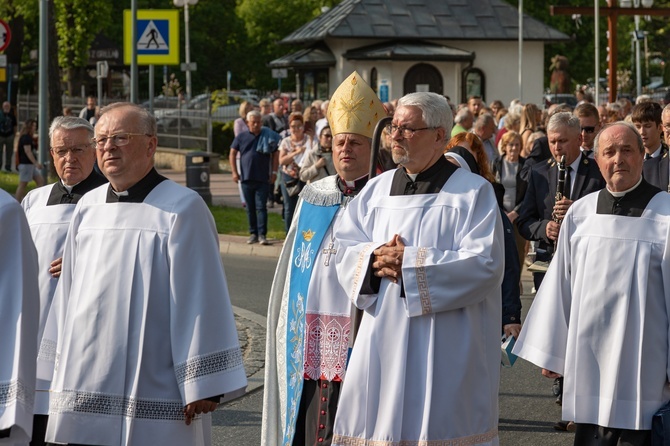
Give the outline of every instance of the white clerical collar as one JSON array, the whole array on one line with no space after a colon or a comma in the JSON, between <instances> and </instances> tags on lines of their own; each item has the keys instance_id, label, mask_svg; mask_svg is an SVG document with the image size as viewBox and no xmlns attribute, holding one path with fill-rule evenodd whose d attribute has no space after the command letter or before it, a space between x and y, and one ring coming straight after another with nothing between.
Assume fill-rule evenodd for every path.
<instances>
[{"instance_id":1,"label":"white clerical collar","mask_svg":"<svg viewBox=\"0 0 670 446\"><path fill-rule=\"evenodd\" d=\"M662 145L661 143L658 148L649 156L652 158L658 158L656 157L660 156Z\"/></svg>"},{"instance_id":2,"label":"white clerical collar","mask_svg":"<svg viewBox=\"0 0 670 446\"><path fill-rule=\"evenodd\" d=\"M621 192L617 192L611 191L608 187L607 189L608 191L613 197L618 198L622 197L636 188L640 185L642 181L642 177L640 177L640 178L636 184L632 187L627 190Z\"/></svg>"},{"instance_id":3,"label":"white clerical collar","mask_svg":"<svg viewBox=\"0 0 670 446\"><path fill-rule=\"evenodd\" d=\"M366 174L352 181L348 181L343 179L340 177L341 180L345 183L347 187L354 188L355 188L355 184L357 180L358 181L366 177L367 177L368 174Z\"/></svg>"},{"instance_id":4,"label":"white clerical collar","mask_svg":"<svg viewBox=\"0 0 670 446\"><path fill-rule=\"evenodd\" d=\"M111 190L117 197L126 196L130 195L129 194L128 190L127 190L120 192L114 191L112 187Z\"/></svg>"},{"instance_id":5,"label":"white clerical collar","mask_svg":"<svg viewBox=\"0 0 670 446\"><path fill-rule=\"evenodd\" d=\"M72 189L79 183L77 183L71 186L67 185L61 180L61 183L64 188L69 192L67 193L72 193Z\"/></svg>"},{"instance_id":6,"label":"white clerical collar","mask_svg":"<svg viewBox=\"0 0 670 446\"><path fill-rule=\"evenodd\" d=\"M415 182L418 175L419 175L418 173L414 174L407 173L407 176L414 182Z\"/></svg>"}]
</instances>

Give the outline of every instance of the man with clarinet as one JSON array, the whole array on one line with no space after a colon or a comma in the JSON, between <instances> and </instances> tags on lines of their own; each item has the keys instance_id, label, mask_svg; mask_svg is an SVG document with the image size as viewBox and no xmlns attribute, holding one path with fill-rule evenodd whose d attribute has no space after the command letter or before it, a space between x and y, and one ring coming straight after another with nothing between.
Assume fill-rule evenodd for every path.
<instances>
[{"instance_id":1,"label":"man with clarinet","mask_svg":"<svg viewBox=\"0 0 670 446\"><path fill-rule=\"evenodd\" d=\"M548 263L553 255L555 242L558 237L561 221L568 209L574 201L592 192L602 189L606 185L595 162L582 155L580 150L581 132L579 119L567 112L553 114L548 123L547 132L552 158L533 167L530 173L528 188L519 212L517 223L521 235L528 240L538 242L536 260ZM541 271L534 272L534 289L538 290L545 272ZM559 169L562 157L564 160L563 186L559 188Z\"/></svg>"},{"instance_id":2,"label":"man with clarinet","mask_svg":"<svg viewBox=\"0 0 670 446\"><path fill-rule=\"evenodd\" d=\"M562 220L573 202L589 194L605 187L605 182L594 160L589 158L580 151L582 136L579 118L568 112L559 112L550 117L547 127L548 140L552 158L534 166L530 173L527 191L520 209L517 221L519 232L525 239L538 242L536 249L537 254L536 261L532 266L535 291L539 289L549 263L553 256ZM562 377L555 379L554 392L557 397L557 404L562 404ZM569 424L565 422L560 422L555 425L556 430L566 430Z\"/></svg>"}]
</instances>

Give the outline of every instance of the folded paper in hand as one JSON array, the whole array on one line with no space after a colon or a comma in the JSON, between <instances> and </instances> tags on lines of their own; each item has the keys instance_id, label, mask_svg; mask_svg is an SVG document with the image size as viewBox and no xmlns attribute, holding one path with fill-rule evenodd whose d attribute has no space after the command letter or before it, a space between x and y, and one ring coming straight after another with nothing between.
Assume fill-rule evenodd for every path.
<instances>
[{"instance_id":1,"label":"folded paper in hand","mask_svg":"<svg viewBox=\"0 0 670 446\"><path fill-rule=\"evenodd\" d=\"M504 335L502 339L501 352L501 362L504 367L512 367L516 360L517 356L511 352L515 343L515 339L512 335L507 339Z\"/></svg>"}]
</instances>

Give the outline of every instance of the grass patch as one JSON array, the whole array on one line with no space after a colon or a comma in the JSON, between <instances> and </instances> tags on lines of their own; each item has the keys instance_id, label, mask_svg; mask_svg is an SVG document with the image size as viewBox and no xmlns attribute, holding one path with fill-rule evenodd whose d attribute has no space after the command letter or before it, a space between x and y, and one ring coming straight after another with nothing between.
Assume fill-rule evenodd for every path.
<instances>
[{"instance_id":1,"label":"grass patch","mask_svg":"<svg viewBox=\"0 0 670 446\"><path fill-rule=\"evenodd\" d=\"M219 206L209 206L210 210L214 218L218 233L222 234L237 235L249 235L248 226L248 221L245 209ZM267 237L270 239L285 239L284 223L280 215L274 213L268 212L268 226Z\"/></svg>"},{"instance_id":2,"label":"grass patch","mask_svg":"<svg viewBox=\"0 0 670 446\"><path fill-rule=\"evenodd\" d=\"M18 173L9 173L2 171L0 174L0 188L4 190L13 196L15 195L18 184ZM28 185L27 191L29 191L35 188L35 183L31 181Z\"/></svg>"},{"instance_id":3,"label":"grass patch","mask_svg":"<svg viewBox=\"0 0 670 446\"><path fill-rule=\"evenodd\" d=\"M249 234L248 229L248 222L245 210L240 208L225 207L219 206L210 206L210 210L214 218L218 233L222 234L237 235L245 236ZM268 238L283 240L285 237L284 224L280 215L274 213L268 212ZM0 188L14 196L18 185L18 174L12 173L0 172ZM30 182L27 190L31 190L35 188L35 182Z\"/></svg>"}]
</instances>

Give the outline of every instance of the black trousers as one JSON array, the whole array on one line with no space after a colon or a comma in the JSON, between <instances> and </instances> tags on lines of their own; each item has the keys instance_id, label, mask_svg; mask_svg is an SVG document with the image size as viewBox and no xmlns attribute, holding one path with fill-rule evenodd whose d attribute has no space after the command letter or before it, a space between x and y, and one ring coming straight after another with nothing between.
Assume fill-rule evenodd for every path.
<instances>
[{"instance_id":1,"label":"black trousers","mask_svg":"<svg viewBox=\"0 0 670 446\"><path fill-rule=\"evenodd\" d=\"M591 424L576 423L576 428L574 442L574 446L651 446L651 430L633 430L609 428L597 425Z\"/></svg>"},{"instance_id":2,"label":"black trousers","mask_svg":"<svg viewBox=\"0 0 670 446\"><path fill-rule=\"evenodd\" d=\"M45 438L48 420L48 415L34 415L33 424L32 439L29 446L46 446Z\"/></svg>"}]
</instances>

